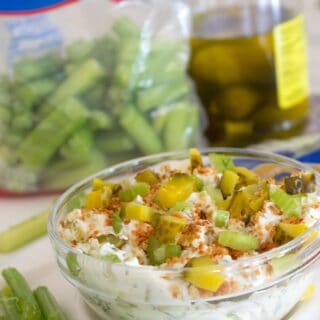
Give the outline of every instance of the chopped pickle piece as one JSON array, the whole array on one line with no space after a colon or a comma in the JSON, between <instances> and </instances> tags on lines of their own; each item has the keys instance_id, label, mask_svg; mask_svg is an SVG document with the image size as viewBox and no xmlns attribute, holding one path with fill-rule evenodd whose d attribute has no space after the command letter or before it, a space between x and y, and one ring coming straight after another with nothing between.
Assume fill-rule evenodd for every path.
<instances>
[{"instance_id":1,"label":"chopped pickle piece","mask_svg":"<svg viewBox=\"0 0 320 320\"><path fill-rule=\"evenodd\" d=\"M189 204L191 203L180 201L182 202L177 202L174 206L170 208L169 213L171 213L171 214L175 212L184 212L184 211L192 208L192 204Z\"/></svg>"},{"instance_id":2,"label":"chopped pickle piece","mask_svg":"<svg viewBox=\"0 0 320 320\"><path fill-rule=\"evenodd\" d=\"M222 210L218 210L214 213L213 217L214 223L218 228L222 228L227 227L229 220L230 215L229 211Z\"/></svg>"},{"instance_id":3,"label":"chopped pickle piece","mask_svg":"<svg viewBox=\"0 0 320 320\"><path fill-rule=\"evenodd\" d=\"M193 258L189 261L188 266L191 267L198 267L209 266L213 265L213 261L211 257L209 256L202 256L200 257Z\"/></svg>"},{"instance_id":4,"label":"chopped pickle piece","mask_svg":"<svg viewBox=\"0 0 320 320\"><path fill-rule=\"evenodd\" d=\"M149 240L148 246L147 249L147 256L149 260L152 265L160 265L166 261L168 259L172 257L179 257L181 254L181 248L179 245L173 244L164 244L160 242L157 238L152 236Z\"/></svg>"},{"instance_id":5,"label":"chopped pickle piece","mask_svg":"<svg viewBox=\"0 0 320 320\"><path fill-rule=\"evenodd\" d=\"M155 184L159 182L159 178L156 173L149 169L147 169L145 170L140 172L135 176L135 180L138 182L143 182L148 184L151 185Z\"/></svg>"},{"instance_id":6,"label":"chopped pickle piece","mask_svg":"<svg viewBox=\"0 0 320 320\"><path fill-rule=\"evenodd\" d=\"M88 193L86 201L86 208L90 210L90 209L97 208L101 208L103 207L102 192L101 190L96 190L98 191L92 191Z\"/></svg>"},{"instance_id":7,"label":"chopped pickle piece","mask_svg":"<svg viewBox=\"0 0 320 320\"><path fill-rule=\"evenodd\" d=\"M217 203L217 206L219 210L227 210L229 209L232 202L233 197L231 196L227 197L226 199L221 201Z\"/></svg>"},{"instance_id":8,"label":"chopped pickle piece","mask_svg":"<svg viewBox=\"0 0 320 320\"><path fill-rule=\"evenodd\" d=\"M301 202L301 198L290 195L285 192L285 191L278 187L273 187L271 188L270 189L270 198L275 204L284 214L285 216L292 217L300 217L302 213Z\"/></svg>"},{"instance_id":9,"label":"chopped pickle piece","mask_svg":"<svg viewBox=\"0 0 320 320\"><path fill-rule=\"evenodd\" d=\"M224 200L223 197L223 195L220 189L210 184L204 186L203 190L207 192L207 193L210 197L212 201L216 204L217 204Z\"/></svg>"},{"instance_id":10,"label":"chopped pickle piece","mask_svg":"<svg viewBox=\"0 0 320 320\"><path fill-rule=\"evenodd\" d=\"M244 167L236 167L232 170L236 173L237 173L240 178L240 183L243 185L253 184L258 182L259 178L254 172Z\"/></svg>"},{"instance_id":11,"label":"chopped pickle piece","mask_svg":"<svg viewBox=\"0 0 320 320\"><path fill-rule=\"evenodd\" d=\"M173 216L169 215L161 215L157 224L155 228L155 233L154 233L158 240L159 240L163 243L176 243L176 241L178 237L181 233L187 222L186 219Z\"/></svg>"},{"instance_id":12,"label":"chopped pickle piece","mask_svg":"<svg viewBox=\"0 0 320 320\"><path fill-rule=\"evenodd\" d=\"M103 189L103 187L107 186L107 183L104 181L100 179L96 178L93 181L92 191L95 191Z\"/></svg>"},{"instance_id":13,"label":"chopped pickle piece","mask_svg":"<svg viewBox=\"0 0 320 320\"><path fill-rule=\"evenodd\" d=\"M121 231L122 227L122 220L120 216L120 213L119 212L112 214L112 226L115 233L119 233Z\"/></svg>"},{"instance_id":14,"label":"chopped pickle piece","mask_svg":"<svg viewBox=\"0 0 320 320\"><path fill-rule=\"evenodd\" d=\"M126 240L122 239L121 240L118 236L111 234L107 234L109 235L102 235L98 237L99 244L100 243L105 243L107 242L113 244L115 247L120 248L126 243Z\"/></svg>"},{"instance_id":15,"label":"chopped pickle piece","mask_svg":"<svg viewBox=\"0 0 320 320\"><path fill-rule=\"evenodd\" d=\"M212 165L218 172L222 172L227 169L230 170L231 170L235 167L232 159L229 157L225 155L212 153L208 156Z\"/></svg>"},{"instance_id":16,"label":"chopped pickle piece","mask_svg":"<svg viewBox=\"0 0 320 320\"><path fill-rule=\"evenodd\" d=\"M196 168L198 167L202 167L203 166L203 162L202 157L198 149L194 148L190 149L189 155L191 171Z\"/></svg>"},{"instance_id":17,"label":"chopped pickle piece","mask_svg":"<svg viewBox=\"0 0 320 320\"><path fill-rule=\"evenodd\" d=\"M288 194L293 195L304 193L310 193L315 192L316 185L315 176L313 173L306 173L301 176L289 177L285 178L284 182L285 184L285 189Z\"/></svg>"},{"instance_id":18,"label":"chopped pickle piece","mask_svg":"<svg viewBox=\"0 0 320 320\"><path fill-rule=\"evenodd\" d=\"M197 190L197 182L195 178L189 175L185 174L175 174L167 181L161 186L157 194L157 198L160 205L165 208L170 208L176 204L177 202L186 200L191 194L193 192Z\"/></svg>"},{"instance_id":19,"label":"chopped pickle piece","mask_svg":"<svg viewBox=\"0 0 320 320\"><path fill-rule=\"evenodd\" d=\"M143 197L143 196L147 195L150 191L150 188L148 184L144 182L137 182L129 188L125 190L121 190L119 194L120 200L123 201L127 202L132 201L139 195Z\"/></svg>"},{"instance_id":20,"label":"chopped pickle piece","mask_svg":"<svg viewBox=\"0 0 320 320\"><path fill-rule=\"evenodd\" d=\"M259 243L256 237L248 233L235 231L223 231L219 233L218 238L218 242L220 245L228 247L239 251L246 252L256 250L259 248Z\"/></svg>"},{"instance_id":21,"label":"chopped pickle piece","mask_svg":"<svg viewBox=\"0 0 320 320\"><path fill-rule=\"evenodd\" d=\"M129 203L125 205L124 210L124 215L125 219L142 221L143 222L147 222L151 223L153 220L154 212L153 208L143 205L135 203Z\"/></svg>"},{"instance_id":22,"label":"chopped pickle piece","mask_svg":"<svg viewBox=\"0 0 320 320\"><path fill-rule=\"evenodd\" d=\"M278 226L285 234L286 235L292 238L295 238L299 236L303 233L308 229L308 226L304 224L295 224L283 223L279 223Z\"/></svg>"},{"instance_id":23,"label":"chopped pickle piece","mask_svg":"<svg viewBox=\"0 0 320 320\"><path fill-rule=\"evenodd\" d=\"M196 267L192 267L185 271L184 278L189 282L198 288L207 290L212 292L216 292L220 288L223 283L225 279L224 275L222 273L222 267L218 265L213 265Z\"/></svg>"},{"instance_id":24,"label":"chopped pickle piece","mask_svg":"<svg viewBox=\"0 0 320 320\"><path fill-rule=\"evenodd\" d=\"M236 186L237 185L239 181L239 177L238 174L230 170L225 170L222 177L220 184L220 188L225 198L233 194Z\"/></svg>"},{"instance_id":25,"label":"chopped pickle piece","mask_svg":"<svg viewBox=\"0 0 320 320\"><path fill-rule=\"evenodd\" d=\"M235 218L240 219L242 220L243 216L243 212L245 207L245 199L242 191L238 191L240 192L237 192L233 195L229 208L230 213L231 217Z\"/></svg>"}]
</instances>

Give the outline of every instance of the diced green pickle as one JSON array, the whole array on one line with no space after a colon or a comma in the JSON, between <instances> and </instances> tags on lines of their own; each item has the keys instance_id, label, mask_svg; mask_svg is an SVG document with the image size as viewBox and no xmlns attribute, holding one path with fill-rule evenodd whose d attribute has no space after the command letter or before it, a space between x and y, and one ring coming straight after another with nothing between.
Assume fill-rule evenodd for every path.
<instances>
[{"instance_id":1,"label":"diced green pickle","mask_svg":"<svg viewBox=\"0 0 320 320\"><path fill-rule=\"evenodd\" d=\"M186 219L173 216L169 215L161 215L157 225L155 228L155 236L163 243L174 243L178 240L177 239L183 230L187 222Z\"/></svg>"},{"instance_id":2,"label":"diced green pickle","mask_svg":"<svg viewBox=\"0 0 320 320\"><path fill-rule=\"evenodd\" d=\"M156 174L156 173L149 169L147 169L143 171L138 173L135 177L135 180L138 182L143 182L148 184L151 185L155 184L159 182L159 178Z\"/></svg>"},{"instance_id":3,"label":"diced green pickle","mask_svg":"<svg viewBox=\"0 0 320 320\"><path fill-rule=\"evenodd\" d=\"M190 163L191 171L196 168L198 167L202 167L203 165L203 161L200 153L198 149L194 148L192 148L189 153Z\"/></svg>"},{"instance_id":4,"label":"diced green pickle","mask_svg":"<svg viewBox=\"0 0 320 320\"><path fill-rule=\"evenodd\" d=\"M225 170L222 177L220 184L220 188L225 198L233 194L236 186L237 185L239 181L239 177L238 174L230 170Z\"/></svg>"},{"instance_id":5,"label":"diced green pickle","mask_svg":"<svg viewBox=\"0 0 320 320\"><path fill-rule=\"evenodd\" d=\"M154 214L154 210L150 207L143 205L135 203L129 203L125 205L124 209L125 215L125 219L142 221L143 222L147 222L151 223L153 220Z\"/></svg>"},{"instance_id":6,"label":"diced green pickle","mask_svg":"<svg viewBox=\"0 0 320 320\"><path fill-rule=\"evenodd\" d=\"M240 178L240 183L245 185L257 183L259 179L259 177L252 171L244 167L236 167L232 170L237 173Z\"/></svg>"},{"instance_id":7,"label":"diced green pickle","mask_svg":"<svg viewBox=\"0 0 320 320\"><path fill-rule=\"evenodd\" d=\"M185 174L176 174L171 177L168 181L163 184L159 190L157 195L157 199L160 205L165 208L170 208L176 204L177 202L186 200L191 194L193 192L197 190L197 182L195 178L189 175Z\"/></svg>"}]
</instances>

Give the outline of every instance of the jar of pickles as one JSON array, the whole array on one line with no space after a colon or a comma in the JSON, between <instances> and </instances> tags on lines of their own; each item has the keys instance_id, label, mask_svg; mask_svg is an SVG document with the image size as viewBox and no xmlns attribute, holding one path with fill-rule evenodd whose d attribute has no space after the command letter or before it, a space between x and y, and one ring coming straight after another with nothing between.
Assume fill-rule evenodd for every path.
<instances>
[{"instance_id":1,"label":"jar of pickles","mask_svg":"<svg viewBox=\"0 0 320 320\"><path fill-rule=\"evenodd\" d=\"M211 1L202 0L190 3L193 11L193 32L190 40L191 54L189 65L189 73L194 81L197 92L209 119L206 134L213 145L242 146L269 138L286 138L299 133L304 126L308 117L309 89L306 54L306 43L304 25L304 18L300 9L302 2L298 0L223 0Z\"/></svg>"}]
</instances>

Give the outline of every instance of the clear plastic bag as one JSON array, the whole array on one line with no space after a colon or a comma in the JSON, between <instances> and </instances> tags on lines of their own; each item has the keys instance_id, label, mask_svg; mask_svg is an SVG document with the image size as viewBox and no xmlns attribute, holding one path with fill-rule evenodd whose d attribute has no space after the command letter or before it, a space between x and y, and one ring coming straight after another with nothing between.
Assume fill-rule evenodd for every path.
<instances>
[{"instance_id":1,"label":"clear plastic bag","mask_svg":"<svg viewBox=\"0 0 320 320\"><path fill-rule=\"evenodd\" d=\"M160 1L123 1L119 3L95 0L80 1L55 1L69 4L54 7L49 10L30 11L34 14L0 15L0 33L5 40L0 52L0 189L12 192L24 192L61 190L76 181L109 165L139 156L170 150L184 149L195 144L198 138L199 109L194 100L192 87L186 74L189 50L188 45L190 11L183 2L166 0Z\"/></svg>"}]
</instances>

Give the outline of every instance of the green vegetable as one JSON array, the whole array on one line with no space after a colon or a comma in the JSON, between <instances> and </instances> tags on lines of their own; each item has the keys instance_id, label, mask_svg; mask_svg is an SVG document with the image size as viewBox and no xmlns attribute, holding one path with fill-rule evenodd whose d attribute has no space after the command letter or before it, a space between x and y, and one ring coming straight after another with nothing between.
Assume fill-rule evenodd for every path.
<instances>
[{"instance_id":1,"label":"green vegetable","mask_svg":"<svg viewBox=\"0 0 320 320\"><path fill-rule=\"evenodd\" d=\"M115 133L112 133L101 136L97 142L100 149L108 153L115 153L126 152L131 151L135 149L135 145L133 141L128 136L123 133L117 133L119 132Z\"/></svg>"},{"instance_id":2,"label":"green vegetable","mask_svg":"<svg viewBox=\"0 0 320 320\"><path fill-rule=\"evenodd\" d=\"M189 204L191 203L180 201L182 202L177 202L174 206L169 209L169 213L182 212L185 210L191 209L192 208L192 204Z\"/></svg>"},{"instance_id":3,"label":"green vegetable","mask_svg":"<svg viewBox=\"0 0 320 320\"><path fill-rule=\"evenodd\" d=\"M148 184L143 182L137 182L129 188L124 190L122 190L119 192L119 196L121 201L127 201L125 202L133 201L138 195L142 196L142 197L146 195L150 192L150 188Z\"/></svg>"},{"instance_id":4,"label":"green vegetable","mask_svg":"<svg viewBox=\"0 0 320 320\"><path fill-rule=\"evenodd\" d=\"M34 295L43 315L45 320L65 320L66 318L63 313L54 297L48 289L48 288L42 286L38 288L34 291Z\"/></svg>"},{"instance_id":5,"label":"green vegetable","mask_svg":"<svg viewBox=\"0 0 320 320\"><path fill-rule=\"evenodd\" d=\"M69 61L76 62L80 62L88 58L90 55L93 49L94 43L83 40L79 40L75 42L74 42L67 47L66 50L66 56Z\"/></svg>"},{"instance_id":6,"label":"green vegetable","mask_svg":"<svg viewBox=\"0 0 320 320\"><path fill-rule=\"evenodd\" d=\"M216 204L217 204L224 200L223 195L220 189L216 187L215 188L212 184L208 184L203 187L203 190L207 192L207 193L210 197L212 201Z\"/></svg>"},{"instance_id":7,"label":"green vegetable","mask_svg":"<svg viewBox=\"0 0 320 320\"><path fill-rule=\"evenodd\" d=\"M172 110L168 113L167 117L167 121L164 128L164 145L166 150L176 150L179 145L179 149L184 149L188 147L190 143L194 138L195 133L195 129L197 125L197 111L194 106L180 102L172 106Z\"/></svg>"},{"instance_id":8,"label":"green vegetable","mask_svg":"<svg viewBox=\"0 0 320 320\"><path fill-rule=\"evenodd\" d=\"M60 56L56 52L51 52L41 57L33 58L26 58L22 59L17 63L15 64L14 69L14 77L18 82L22 82L26 83L32 80L43 78L58 72L62 69L63 62Z\"/></svg>"},{"instance_id":9,"label":"green vegetable","mask_svg":"<svg viewBox=\"0 0 320 320\"><path fill-rule=\"evenodd\" d=\"M112 27L113 31L121 38L128 39L136 38L140 37L140 30L136 24L132 22L129 18L125 17L119 17L114 23Z\"/></svg>"},{"instance_id":10,"label":"green vegetable","mask_svg":"<svg viewBox=\"0 0 320 320\"><path fill-rule=\"evenodd\" d=\"M47 223L49 212L45 211L41 213L12 227L7 230L0 233L0 252L3 253L10 252L17 249L35 239L47 233Z\"/></svg>"},{"instance_id":11,"label":"green vegetable","mask_svg":"<svg viewBox=\"0 0 320 320\"><path fill-rule=\"evenodd\" d=\"M274 187L270 188L270 200L274 202L277 207L283 212L285 216L300 217L302 213L301 201L301 197L295 197L291 195L288 195L285 191L278 187Z\"/></svg>"},{"instance_id":12,"label":"green vegetable","mask_svg":"<svg viewBox=\"0 0 320 320\"><path fill-rule=\"evenodd\" d=\"M209 155L209 159L212 165L218 172L222 172L227 169L230 170L234 169L235 167L235 166L232 159L229 157L225 155L212 153L210 154Z\"/></svg>"},{"instance_id":13,"label":"green vegetable","mask_svg":"<svg viewBox=\"0 0 320 320\"><path fill-rule=\"evenodd\" d=\"M163 151L163 147L160 139L154 130L144 117L132 106L129 106L121 112L120 118L120 122L123 128L129 135L132 139L144 153L157 153Z\"/></svg>"},{"instance_id":14,"label":"green vegetable","mask_svg":"<svg viewBox=\"0 0 320 320\"><path fill-rule=\"evenodd\" d=\"M60 105L47 115L47 117L40 122L25 138L17 148L17 155L25 167L31 169L38 170L47 164L49 160L56 151L71 134L85 121L87 114L85 107L76 100L71 98L64 103ZM50 137L50 143L48 143L48 137Z\"/></svg>"},{"instance_id":15,"label":"green vegetable","mask_svg":"<svg viewBox=\"0 0 320 320\"><path fill-rule=\"evenodd\" d=\"M223 231L219 233L218 238L218 243L223 246L230 247L230 248L244 252L253 251L258 249L259 247L259 243L257 239L252 235L247 233L235 231Z\"/></svg>"},{"instance_id":16,"label":"green vegetable","mask_svg":"<svg viewBox=\"0 0 320 320\"><path fill-rule=\"evenodd\" d=\"M69 252L66 257L66 262L70 272L71 272L72 275L77 277L79 274L81 270L81 268L77 260L77 257L75 253Z\"/></svg>"},{"instance_id":17,"label":"green vegetable","mask_svg":"<svg viewBox=\"0 0 320 320\"><path fill-rule=\"evenodd\" d=\"M139 91L137 93L137 105L143 112L148 111L154 108L177 100L187 94L190 89L187 82L183 80L183 82L176 84L172 83L164 84Z\"/></svg>"},{"instance_id":18,"label":"green vegetable","mask_svg":"<svg viewBox=\"0 0 320 320\"><path fill-rule=\"evenodd\" d=\"M112 216L112 226L115 233L119 233L121 231L122 227L122 220L119 213L114 213Z\"/></svg>"},{"instance_id":19,"label":"green vegetable","mask_svg":"<svg viewBox=\"0 0 320 320\"><path fill-rule=\"evenodd\" d=\"M7 268L2 271L2 274L8 285L12 291L13 295L19 299L20 305L22 312L22 319L27 320L41 320L41 312L38 305L28 284L24 278L16 269L12 268Z\"/></svg>"},{"instance_id":20,"label":"green vegetable","mask_svg":"<svg viewBox=\"0 0 320 320\"><path fill-rule=\"evenodd\" d=\"M23 320L19 304L19 299L16 297L0 297L0 310L2 306L2 311L0 314L0 319L3 320Z\"/></svg>"},{"instance_id":21,"label":"green vegetable","mask_svg":"<svg viewBox=\"0 0 320 320\"><path fill-rule=\"evenodd\" d=\"M213 215L214 225L220 228L224 228L227 227L229 220L230 215L229 211L221 210L217 210Z\"/></svg>"},{"instance_id":22,"label":"green vegetable","mask_svg":"<svg viewBox=\"0 0 320 320\"><path fill-rule=\"evenodd\" d=\"M117 255L112 254L108 254L101 257L101 258L106 261L113 263L117 263L121 262L121 261Z\"/></svg>"}]
</instances>

